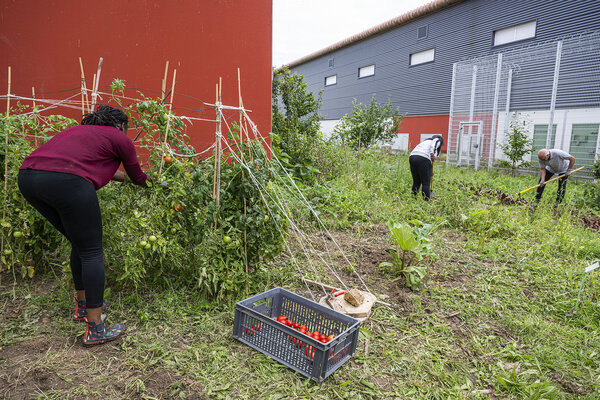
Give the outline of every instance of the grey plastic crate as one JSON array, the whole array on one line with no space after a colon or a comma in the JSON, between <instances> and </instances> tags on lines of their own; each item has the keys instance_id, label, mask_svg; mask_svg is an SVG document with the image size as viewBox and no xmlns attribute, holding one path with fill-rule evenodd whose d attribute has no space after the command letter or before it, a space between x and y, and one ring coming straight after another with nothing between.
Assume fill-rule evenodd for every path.
<instances>
[{"instance_id":1,"label":"grey plastic crate","mask_svg":"<svg viewBox=\"0 0 600 400\"><path fill-rule=\"evenodd\" d=\"M281 288L275 288L236 303L233 333L233 337L307 377L320 383L353 356L357 344L360 322L356 319L345 315ZM307 326L309 333L316 330L327 335L334 334L335 338L327 343L323 343L277 321L276 317L284 315L290 320ZM314 358L307 353L313 349Z\"/></svg>"}]
</instances>

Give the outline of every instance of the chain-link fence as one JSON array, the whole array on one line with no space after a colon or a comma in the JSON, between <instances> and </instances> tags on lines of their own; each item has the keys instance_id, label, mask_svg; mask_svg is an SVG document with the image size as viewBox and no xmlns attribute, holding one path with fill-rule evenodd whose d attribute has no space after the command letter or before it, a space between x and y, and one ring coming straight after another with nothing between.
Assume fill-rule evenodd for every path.
<instances>
[{"instance_id":1,"label":"chain-link fence","mask_svg":"<svg viewBox=\"0 0 600 400\"><path fill-rule=\"evenodd\" d=\"M533 152L525 156L524 161L537 161L537 150L544 148L560 148L576 157L576 164L589 166L597 159L600 147L600 32L593 32L556 41L520 48L489 56L454 63L448 135L447 164L479 168L482 164L490 167L500 160L507 160L500 146L505 143L511 123L520 122L519 127L533 142Z\"/></svg>"}]
</instances>

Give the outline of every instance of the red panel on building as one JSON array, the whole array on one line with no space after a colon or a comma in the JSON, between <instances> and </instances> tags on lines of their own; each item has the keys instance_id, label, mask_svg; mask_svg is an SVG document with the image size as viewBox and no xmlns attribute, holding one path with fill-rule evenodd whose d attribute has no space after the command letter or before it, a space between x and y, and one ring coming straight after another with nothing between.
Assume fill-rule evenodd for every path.
<instances>
[{"instance_id":1,"label":"red panel on building","mask_svg":"<svg viewBox=\"0 0 600 400\"><path fill-rule=\"evenodd\" d=\"M57 1L41 0L35 1L3 0L0 4L0 86L3 95L7 93L8 65L12 68L11 94L30 98L34 86L37 98L64 99L79 93L81 72L79 62L82 57L88 89L92 87L92 78L97 70L99 58L103 58L99 91L110 92L108 87L115 77L126 81L126 96L138 99L137 88L153 99L160 97L166 62L170 61L166 89L171 88L173 69L177 70L173 110L178 115L195 116L208 108L201 101L215 103L215 86L222 77L222 101L224 105L238 106L238 67L241 71L241 90L244 106L252 110L251 117L264 136L271 131L272 23L272 0L221 0L203 1L191 0L167 1L151 0ZM188 132L197 151L206 148L215 141L215 124L194 121ZM57 112L81 120L81 110L59 108ZM111 97L104 95L99 103L108 103Z\"/></svg>"},{"instance_id":2,"label":"red panel on building","mask_svg":"<svg viewBox=\"0 0 600 400\"><path fill-rule=\"evenodd\" d=\"M447 136L449 119L449 115L432 115L428 116L410 116L404 117L399 129L399 133L409 133L409 150L413 149L421 140L421 134L440 134L444 139L444 146L442 146L442 151L446 151Z\"/></svg>"}]
</instances>

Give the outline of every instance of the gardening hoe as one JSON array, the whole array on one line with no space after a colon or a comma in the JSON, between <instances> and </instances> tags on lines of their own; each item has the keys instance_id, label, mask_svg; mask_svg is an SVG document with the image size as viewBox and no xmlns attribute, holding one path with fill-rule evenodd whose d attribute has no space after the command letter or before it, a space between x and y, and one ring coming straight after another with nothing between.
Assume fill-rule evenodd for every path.
<instances>
[{"instance_id":1,"label":"gardening hoe","mask_svg":"<svg viewBox=\"0 0 600 400\"><path fill-rule=\"evenodd\" d=\"M529 191L539 187L541 185L539 184L524 190L518 193L518 196ZM562 175L555 177L543 183L546 184L547 184L558 179L562 178L566 176L566 174L562 174ZM571 174L572 174L585 168L585 166L583 166L581 167L576 169L571 172Z\"/></svg>"},{"instance_id":2,"label":"gardening hoe","mask_svg":"<svg viewBox=\"0 0 600 400\"><path fill-rule=\"evenodd\" d=\"M137 133L133 141L134 142L136 141L144 129L143 126ZM171 92L172 90L171 88L169 91L163 99L161 100L160 105L163 105L165 101ZM157 114L155 113L157 112L153 113L150 119L151 120Z\"/></svg>"}]
</instances>

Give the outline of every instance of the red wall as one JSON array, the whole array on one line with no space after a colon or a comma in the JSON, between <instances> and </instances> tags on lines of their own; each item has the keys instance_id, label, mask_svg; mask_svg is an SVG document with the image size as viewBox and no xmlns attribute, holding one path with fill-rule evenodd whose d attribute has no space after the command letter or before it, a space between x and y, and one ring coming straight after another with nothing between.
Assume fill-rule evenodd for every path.
<instances>
[{"instance_id":1,"label":"red wall","mask_svg":"<svg viewBox=\"0 0 600 400\"><path fill-rule=\"evenodd\" d=\"M238 106L238 86L237 67L241 69L241 90L245 107L252 110L251 117L264 136L271 131L272 21L272 0L180 0L176 1L152 0L111 0L95 1L73 0L1 0L0 5L0 93L7 94L7 67L12 67L11 94L30 97L32 85L38 98L64 99L79 92L81 74L78 57L82 57L88 88L92 87L92 78L97 70L99 58L103 57L99 91L110 92L108 87L114 78L125 79L127 88L126 96L139 98L134 88L142 88L145 95L154 98L159 97L166 61L170 61L167 90L171 87L174 67L177 71L173 110L178 115L214 118L214 112L205 110L206 106L191 97L211 103L215 102L215 86L222 76L222 102L227 105ZM197 150L202 150L214 142L215 123L195 122L187 129ZM80 120L81 111L60 108L59 112ZM0 101L0 112L6 112L6 103ZM107 103L109 99L105 96L101 103ZM130 138L137 132L130 130Z\"/></svg>"},{"instance_id":2,"label":"red wall","mask_svg":"<svg viewBox=\"0 0 600 400\"><path fill-rule=\"evenodd\" d=\"M421 134L440 134L444 139L444 144L442 147L442 151L446 151L447 136L449 120L449 115L431 115L429 116L408 116L404 117L400 126L399 131L401 133L409 133L409 150L411 150L419 144L420 140Z\"/></svg>"}]
</instances>

